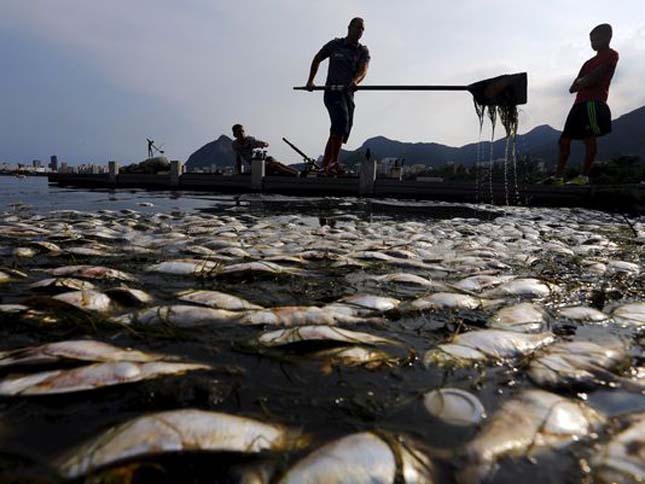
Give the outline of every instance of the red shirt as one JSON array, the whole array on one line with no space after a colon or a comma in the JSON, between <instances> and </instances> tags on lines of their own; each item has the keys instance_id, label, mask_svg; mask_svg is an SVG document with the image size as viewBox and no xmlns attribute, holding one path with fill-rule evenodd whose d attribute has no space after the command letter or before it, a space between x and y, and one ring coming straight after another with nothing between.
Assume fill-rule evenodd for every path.
<instances>
[{"instance_id":1,"label":"red shirt","mask_svg":"<svg viewBox=\"0 0 645 484\"><path fill-rule=\"evenodd\" d=\"M577 93L575 104L588 101L596 101L607 102L610 84L614 74L619 57L619 53L610 48L599 50L596 56L585 62L580 71L578 78L585 76L602 66L608 66L608 69L600 81L594 85L584 88Z\"/></svg>"}]
</instances>

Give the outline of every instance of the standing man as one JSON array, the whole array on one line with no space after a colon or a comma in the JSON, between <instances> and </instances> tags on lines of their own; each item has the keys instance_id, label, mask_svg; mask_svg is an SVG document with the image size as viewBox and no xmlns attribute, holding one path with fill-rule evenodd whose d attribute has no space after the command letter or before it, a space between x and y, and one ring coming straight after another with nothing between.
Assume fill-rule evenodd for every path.
<instances>
[{"instance_id":1,"label":"standing man","mask_svg":"<svg viewBox=\"0 0 645 484\"><path fill-rule=\"evenodd\" d=\"M308 80L306 86L312 92L314 87L314 80L321 62L329 57L329 62L326 86L342 85L346 89L342 91L325 90L324 97L324 102L329 114L331 122L330 134L327 142L323 159L323 169L327 175L344 173L338 160L342 144L347 142L353 124L354 106L354 92L357 86L366 76L370 59L369 51L367 47L359 43L364 31L364 22L362 18L356 17L349 22L347 37L337 38L327 43L314 57L311 66Z\"/></svg>"},{"instance_id":2,"label":"standing man","mask_svg":"<svg viewBox=\"0 0 645 484\"><path fill-rule=\"evenodd\" d=\"M610 133L612 129L611 113L607 103L610 84L619 59L619 54L609 46L612 38L612 27L608 24L602 24L594 28L590 34L591 48L598 53L583 65L577 77L570 88L569 93L577 93L576 100L567 118L563 132L559 142L559 159L556 173L551 183L558 186L564 184L564 170L570 154L572 140L584 140L586 151L582 174L572 180L570 184L583 185L589 184L589 175L597 153L597 138Z\"/></svg>"}]
</instances>

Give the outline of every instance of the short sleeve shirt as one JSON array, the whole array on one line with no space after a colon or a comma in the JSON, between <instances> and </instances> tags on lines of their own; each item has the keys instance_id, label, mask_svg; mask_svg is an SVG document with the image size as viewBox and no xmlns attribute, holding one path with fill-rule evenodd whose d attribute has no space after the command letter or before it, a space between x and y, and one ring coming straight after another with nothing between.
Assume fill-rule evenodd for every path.
<instances>
[{"instance_id":1,"label":"short sleeve shirt","mask_svg":"<svg viewBox=\"0 0 645 484\"><path fill-rule=\"evenodd\" d=\"M336 38L323 46L318 55L324 59L329 58L329 64L326 85L348 85L352 82L360 67L371 59L368 48L360 43L356 44L352 44L345 38Z\"/></svg>"},{"instance_id":2,"label":"short sleeve shirt","mask_svg":"<svg viewBox=\"0 0 645 484\"><path fill-rule=\"evenodd\" d=\"M609 67L604 76L596 85L580 90L577 95L575 104L588 101L596 101L607 102L610 84L614 74L619 58L619 54L612 49L608 48L598 52L596 56L586 62L583 66L578 77L586 76L600 67L605 65Z\"/></svg>"},{"instance_id":3,"label":"short sleeve shirt","mask_svg":"<svg viewBox=\"0 0 645 484\"><path fill-rule=\"evenodd\" d=\"M244 162L250 163L253 157L253 151L256 149L265 147L265 143L251 136L246 136L241 144L236 138L232 143L232 147L236 154L240 156Z\"/></svg>"}]
</instances>

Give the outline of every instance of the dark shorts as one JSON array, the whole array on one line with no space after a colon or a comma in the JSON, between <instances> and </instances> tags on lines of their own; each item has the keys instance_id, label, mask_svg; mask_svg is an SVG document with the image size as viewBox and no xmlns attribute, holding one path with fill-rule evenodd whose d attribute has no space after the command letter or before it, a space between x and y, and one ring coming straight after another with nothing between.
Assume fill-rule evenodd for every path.
<instances>
[{"instance_id":1,"label":"dark shorts","mask_svg":"<svg viewBox=\"0 0 645 484\"><path fill-rule=\"evenodd\" d=\"M596 101L587 101L574 104L567 118L562 135L563 137L578 140L587 138L604 136L612 131L611 113L609 107L604 102Z\"/></svg>"},{"instance_id":2,"label":"dark shorts","mask_svg":"<svg viewBox=\"0 0 645 484\"><path fill-rule=\"evenodd\" d=\"M353 96L349 94L341 92L326 91L324 95L324 102L329 114L331 122L330 134L343 135L343 141L347 143L353 124L354 106Z\"/></svg>"}]
</instances>

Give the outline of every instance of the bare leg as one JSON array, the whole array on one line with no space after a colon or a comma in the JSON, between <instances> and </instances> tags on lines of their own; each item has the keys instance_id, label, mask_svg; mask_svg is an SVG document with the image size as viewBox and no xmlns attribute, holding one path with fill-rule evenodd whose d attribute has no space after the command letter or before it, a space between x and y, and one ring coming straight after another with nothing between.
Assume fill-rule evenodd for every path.
<instances>
[{"instance_id":1,"label":"bare leg","mask_svg":"<svg viewBox=\"0 0 645 484\"><path fill-rule=\"evenodd\" d=\"M562 178L564 175L564 171L568 160L570 155L571 147L571 138L561 137L559 143L559 158L555 176L558 178Z\"/></svg>"},{"instance_id":2,"label":"bare leg","mask_svg":"<svg viewBox=\"0 0 645 484\"><path fill-rule=\"evenodd\" d=\"M332 136L334 136L330 134L326 145L322 162L322 169L326 169L328 165L329 165L332 158Z\"/></svg>"},{"instance_id":3,"label":"bare leg","mask_svg":"<svg viewBox=\"0 0 645 484\"><path fill-rule=\"evenodd\" d=\"M582 175L589 176L592 166L597 154L597 143L595 137L589 137L584 140L586 151Z\"/></svg>"},{"instance_id":4,"label":"bare leg","mask_svg":"<svg viewBox=\"0 0 645 484\"><path fill-rule=\"evenodd\" d=\"M298 171L294 168L290 167L273 159L267 161L267 171L273 174L278 174L288 176L298 176Z\"/></svg>"},{"instance_id":5,"label":"bare leg","mask_svg":"<svg viewBox=\"0 0 645 484\"><path fill-rule=\"evenodd\" d=\"M325 168L333 166L338 165L340 152L343 142L343 135L332 134L329 139L330 147L330 159L329 163Z\"/></svg>"}]
</instances>

